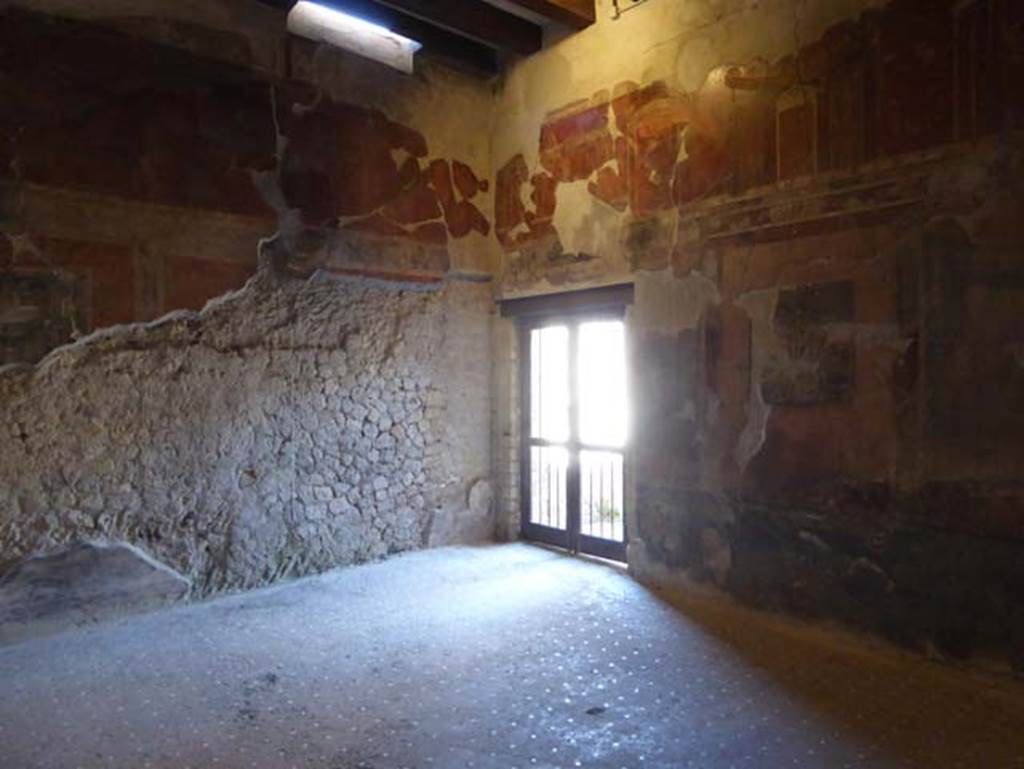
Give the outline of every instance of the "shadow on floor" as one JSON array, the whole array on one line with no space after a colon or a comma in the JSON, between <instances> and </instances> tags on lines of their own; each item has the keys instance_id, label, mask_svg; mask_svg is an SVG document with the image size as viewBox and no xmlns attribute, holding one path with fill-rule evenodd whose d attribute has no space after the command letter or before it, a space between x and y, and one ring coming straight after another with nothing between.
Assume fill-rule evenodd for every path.
<instances>
[{"instance_id":1,"label":"shadow on floor","mask_svg":"<svg viewBox=\"0 0 1024 769\"><path fill-rule=\"evenodd\" d=\"M805 623L738 605L728 597L686 593L680 590L649 588L655 597L732 654L741 665L753 669L828 724L834 734L854 737L900 767L928 769L991 767L1014 769L1024 766L1024 681L1008 672L1001 674L938 661L824 624Z\"/></svg>"}]
</instances>

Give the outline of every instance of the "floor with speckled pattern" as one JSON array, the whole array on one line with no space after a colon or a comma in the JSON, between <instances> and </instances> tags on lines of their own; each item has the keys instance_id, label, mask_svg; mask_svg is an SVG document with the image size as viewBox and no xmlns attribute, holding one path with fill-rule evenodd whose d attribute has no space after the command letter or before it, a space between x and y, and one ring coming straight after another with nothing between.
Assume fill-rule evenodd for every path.
<instances>
[{"instance_id":1,"label":"floor with speckled pattern","mask_svg":"<svg viewBox=\"0 0 1024 769\"><path fill-rule=\"evenodd\" d=\"M520 544L425 551L259 591L135 617L0 649L0 765L5 769L99 767L334 769L596 767L661 768L801 767L885 769L898 767L994 769L1024 767L1024 684L998 676L961 671L908 655L831 639L827 634L738 609L708 611L675 607L615 568Z\"/></svg>"}]
</instances>

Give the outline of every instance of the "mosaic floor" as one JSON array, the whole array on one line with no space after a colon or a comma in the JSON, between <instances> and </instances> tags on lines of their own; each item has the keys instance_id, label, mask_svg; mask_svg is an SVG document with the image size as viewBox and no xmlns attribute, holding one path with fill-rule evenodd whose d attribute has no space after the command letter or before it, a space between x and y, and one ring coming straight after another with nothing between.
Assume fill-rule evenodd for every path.
<instances>
[{"instance_id":1,"label":"mosaic floor","mask_svg":"<svg viewBox=\"0 0 1024 769\"><path fill-rule=\"evenodd\" d=\"M334 769L598 767L616 768L847 767L1024 768L1024 683L944 667L926 660L857 644L811 629L736 609L681 611L613 568L522 545L432 550L268 589L0 648L0 764L4 769L98 767Z\"/></svg>"}]
</instances>

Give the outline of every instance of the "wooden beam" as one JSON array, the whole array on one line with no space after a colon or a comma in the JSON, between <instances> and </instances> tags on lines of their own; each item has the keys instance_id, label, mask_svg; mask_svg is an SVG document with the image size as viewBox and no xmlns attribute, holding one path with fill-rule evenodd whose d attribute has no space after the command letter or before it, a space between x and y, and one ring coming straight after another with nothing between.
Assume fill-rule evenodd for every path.
<instances>
[{"instance_id":1,"label":"wooden beam","mask_svg":"<svg viewBox=\"0 0 1024 769\"><path fill-rule=\"evenodd\" d=\"M620 309L634 302L634 283L625 283L575 291L544 294L499 300L501 317L531 317L569 314L602 310Z\"/></svg>"},{"instance_id":2,"label":"wooden beam","mask_svg":"<svg viewBox=\"0 0 1024 769\"><path fill-rule=\"evenodd\" d=\"M511 51L518 54L529 55L540 50L543 43L543 33L540 27L519 17L501 10L480 0L374 0L378 3L493 48Z\"/></svg>"},{"instance_id":3,"label":"wooden beam","mask_svg":"<svg viewBox=\"0 0 1024 769\"><path fill-rule=\"evenodd\" d=\"M583 29L593 24L596 19L595 0L505 0L507 2L561 24L577 29Z\"/></svg>"}]
</instances>

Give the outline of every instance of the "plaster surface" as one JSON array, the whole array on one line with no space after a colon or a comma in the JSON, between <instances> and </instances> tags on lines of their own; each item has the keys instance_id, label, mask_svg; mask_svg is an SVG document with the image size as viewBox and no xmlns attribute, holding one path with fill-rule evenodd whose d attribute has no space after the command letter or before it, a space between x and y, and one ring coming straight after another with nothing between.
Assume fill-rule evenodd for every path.
<instances>
[{"instance_id":1,"label":"plaster surface","mask_svg":"<svg viewBox=\"0 0 1024 769\"><path fill-rule=\"evenodd\" d=\"M907 646L957 659L997 657L1024 671L1022 458L1021 270L1024 134L1017 72L1024 61L1024 6L987 0L699 0L633 4L616 20L612 0L600 0L595 24L510 67L496 91L492 148L495 235L504 252L497 287L505 299L628 281L637 287L629 316L634 460L625 480L632 570L640 579L685 586L691 579L714 584L756 607L842 621ZM515 456L517 405L494 420L503 430L494 456ZM516 343L499 340L496 382L514 375ZM498 497L515 513L517 476L495 473Z\"/></svg>"},{"instance_id":2,"label":"plaster surface","mask_svg":"<svg viewBox=\"0 0 1024 769\"><path fill-rule=\"evenodd\" d=\"M588 767L682 769L686 767L923 768L1024 767L1024 688L1007 679L982 677L732 608L675 607L615 569L523 545L424 551L255 592L136 617L112 624L0 649L0 740L7 769L131 767L214 767L339 769Z\"/></svg>"},{"instance_id":3,"label":"plaster surface","mask_svg":"<svg viewBox=\"0 0 1024 769\"><path fill-rule=\"evenodd\" d=\"M424 59L411 78L372 61L286 34L284 12L247 0L124 3L0 0L0 190L0 363L37 361L53 348L113 324L152 320L172 310L199 309L209 300L241 286L256 272L258 241L279 231L304 258L296 268L308 274L313 267L404 279L435 280L447 272L480 274L491 269L489 125L491 91L487 84Z\"/></svg>"}]
</instances>

